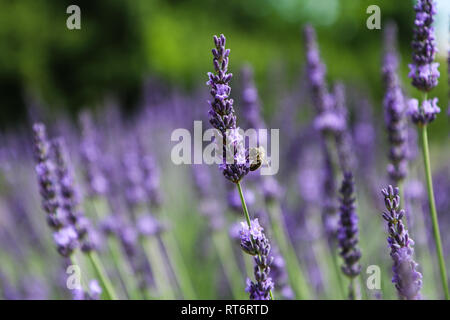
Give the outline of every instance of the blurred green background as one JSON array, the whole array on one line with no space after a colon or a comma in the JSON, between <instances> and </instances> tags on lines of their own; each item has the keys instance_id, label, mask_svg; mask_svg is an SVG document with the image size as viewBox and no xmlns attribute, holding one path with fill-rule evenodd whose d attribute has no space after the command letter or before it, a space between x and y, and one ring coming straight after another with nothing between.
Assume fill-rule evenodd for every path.
<instances>
[{"instance_id":1,"label":"blurred green background","mask_svg":"<svg viewBox=\"0 0 450 320\"><path fill-rule=\"evenodd\" d=\"M392 1L384 0L205 0L98 0L94 1L0 0L0 123L2 127L13 126L26 118L28 105L33 101L40 101L43 107L57 112L63 110L73 114L81 108L98 106L108 94L116 97L125 108L135 108L140 100L144 80L150 75L165 84L188 90L204 85L206 74L211 68L212 34L225 33L232 52L231 71L237 72L245 61L255 68L256 81L261 93L265 115L275 112L274 83L279 82L289 87L295 85L304 64L301 29L307 21L317 27L321 53L327 65L330 80L341 79L358 89L367 91L379 113L381 109L382 87L380 73L382 30L366 29L367 7L373 4L380 6L382 25L392 18L398 24L402 61L401 70L406 88L411 95L416 93L409 84L407 64L410 60L410 44L414 14L411 0ZM447 84L446 46L448 41L448 18L450 10L449 1L440 0L438 4L439 15L437 22L442 77L439 86L432 92L440 98L440 105L444 112L448 103ZM81 30L66 29L67 7L76 3L81 9ZM432 137L446 139L448 120L442 115L433 127Z\"/></svg>"}]
</instances>

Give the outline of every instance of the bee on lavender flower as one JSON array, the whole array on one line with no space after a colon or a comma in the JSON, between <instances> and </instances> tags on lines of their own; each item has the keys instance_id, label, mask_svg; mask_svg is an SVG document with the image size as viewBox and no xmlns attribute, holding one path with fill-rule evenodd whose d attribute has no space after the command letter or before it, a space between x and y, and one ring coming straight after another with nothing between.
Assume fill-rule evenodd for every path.
<instances>
[{"instance_id":1,"label":"bee on lavender flower","mask_svg":"<svg viewBox=\"0 0 450 320\"><path fill-rule=\"evenodd\" d=\"M262 146L258 147L250 148L249 153L250 171L255 171L260 168L263 164L268 164L267 160L265 156L265 150Z\"/></svg>"}]
</instances>

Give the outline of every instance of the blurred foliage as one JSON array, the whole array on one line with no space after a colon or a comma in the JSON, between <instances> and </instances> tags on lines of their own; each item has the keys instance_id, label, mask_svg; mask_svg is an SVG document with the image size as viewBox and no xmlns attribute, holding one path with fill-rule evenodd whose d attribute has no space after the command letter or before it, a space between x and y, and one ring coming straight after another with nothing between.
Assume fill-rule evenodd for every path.
<instances>
[{"instance_id":1,"label":"blurred foliage","mask_svg":"<svg viewBox=\"0 0 450 320\"><path fill-rule=\"evenodd\" d=\"M227 35L232 52L231 71L237 73L244 62L249 62L255 69L255 74L265 107L269 114L275 109L273 84L283 79L273 79L274 70L280 68L292 88L301 71L304 61L301 27L308 22L317 27L322 56L326 63L330 80L341 79L361 90L368 91L380 112L382 89L380 73L382 30L367 30L366 25L366 8L372 4L380 5L383 23L391 19L398 23L400 47L403 62L401 69L407 91L414 94L407 78L407 64L410 60L410 44L413 16L412 1L354 0L231 0L137 0L133 1L115 0L75 1L26 0L22 1L0 0L0 96L2 124L15 123L26 115L26 105L30 97L41 101L53 111L62 108L73 112L87 106L97 106L108 95L114 95L127 108L136 106L140 98L143 80L150 74L163 81L187 89L202 85L211 66L212 35L220 33ZM81 30L67 30L66 25L66 7L75 3L81 7ZM440 85L434 91L444 107L447 99L446 63L442 58ZM432 130L444 132L448 120L441 116Z\"/></svg>"}]
</instances>

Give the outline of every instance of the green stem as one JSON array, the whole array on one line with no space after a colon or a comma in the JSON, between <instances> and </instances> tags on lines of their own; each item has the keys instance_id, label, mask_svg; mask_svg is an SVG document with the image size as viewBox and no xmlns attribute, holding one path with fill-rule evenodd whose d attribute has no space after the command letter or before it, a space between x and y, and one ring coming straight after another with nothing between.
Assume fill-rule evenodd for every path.
<instances>
[{"instance_id":1,"label":"green stem","mask_svg":"<svg viewBox=\"0 0 450 320\"><path fill-rule=\"evenodd\" d=\"M427 190L429 201L429 205L430 213L432 221L433 232L439 264L441 280L446 300L449 300L450 298L447 279L445 262L442 247L437 214L435 204L431 170L429 152L427 132L427 127L428 126L424 125L419 129L422 143L422 151L425 169L426 180L427 186Z\"/></svg>"},{"instance_id":2,"label":"green stem","mask_svg":"<svg viewBox=\"0 0 450 320\"><path fill-rule=\"evenodd\" d=\"M86 254L91 262L96 274L100 281L104 290L105 297L109 300L117 300L117 296L114 290L110 280L107 275L101 262L96 252L95 251L91 251Z\"/></svg>"},{"instance_id":3,"label":"green stem","mask_svg":"<svg viewBox=\"0 0 450 320\"><path fill-rule=\"evenodd\" d=\"M157 289L158 293L160 294L163 299L174 299L174 294L171 287L170 282L170 276L166 273L167 269L164 264L165 260L161 249L158 242L158 238L154 237L146 237L141 239L141 243L151 268Z\"/></svg>"},{"instance_id":4,"label":"green stem","mask_svg":"<svg viewBox=\"0 0 450 320\"><path fill-rule=\"evenodd\" d=\"M179 285L184 299L196 299L196 293L193 285L187 268L180 250L172 232L163 232L161 235L161 239L164 247L166 250L170 265L173 268L175 277L178 284Z\"/></svg>"},{"instance_id":5,"label":"green stem","mask_svg":"<svg viewBox=\"0 0 450 320\"><path fill-rule=\"evenodd\" d=\"M286 261L286 268L290 282L292 285L297 297L300 299L310 299L310 294L309 289L302 269L296 255L293 245L287 235L287 229L278 203L274 201L270 201L268 204L270 218L273 231L273 234L282 254Z\"/></svg>"},{"instance_id":6,"label":"green stem","mask_svg":"<svg viewBox=\"0 0 450 320\"><path fill-rule=\"evenodd\" d=\"M122 282L126 294L129 299L138 300L144 298L140 293L139 286L136 281L132 267L128 264L128 259L124 258L121 252L120 248L120 244L116 238L110 237L107 240L108 245L108 249L111 256L111 259L118 273L119 277Z\"/></svg>"},{"instance_id":7,"label":"green stem","mask_svg":"<svg viewBox=\"0 0 450 320\"><path fill-rule=\"evenodd\" d=\"M248 225L249 229L251 229L251 222L249 214L245 200L242 190L240 182L238 182L236 183L240 197L241 202L246 220ZM274 300L273 293L272 295L272 290L269 291L271 299L272 300ZM253 239L252 237L252 241L253 243Z\"/></svg>"},{"instance_id":8,"label":"green stem","mask_svg":"<svg viewBox=\"0 0 450 320\"><path fill-rule=\"evenodd\" d=\"M342 277L342 272L338 262L338 254L337 249L336 249L334 244L330 244L329 247L331 257L334 271L335 273L339 289L342 298L345 299L345 291L343 282Z\"/></svg>"},{"instance_id":9,"label":"green stem","mask_svg":"<svg viewBox=\"0 0 450 320\"><path fill-rule=\"evenodd\" d=\"M244 299L244 289L242 286L242 277L239 277L240 271L235 259L228 235L223 231L216 231L218 232L213 232L212 236L215 247L224 270L225 276L228 282L233 295L233 299Z\"/></svg>"}]
</instances>

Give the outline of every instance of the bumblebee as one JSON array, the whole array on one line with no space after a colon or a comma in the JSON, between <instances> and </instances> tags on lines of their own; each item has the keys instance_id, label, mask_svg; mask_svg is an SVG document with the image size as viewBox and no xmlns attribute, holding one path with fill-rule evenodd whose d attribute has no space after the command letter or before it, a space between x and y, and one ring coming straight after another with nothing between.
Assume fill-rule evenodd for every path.
<instances>
[{"instance_id":1,"label":"bumblebee","mask_svg":"<svg viewBox=\"0 0 450 320\"><path fill-rule=\"evenodd\" d=\"M267 162L265 158L265 151L263 147L254 147L256 148L251 148L249 151L249 155L250 171L255 171L261 167L261 165Z\"/></svg>"}]
</instances>

